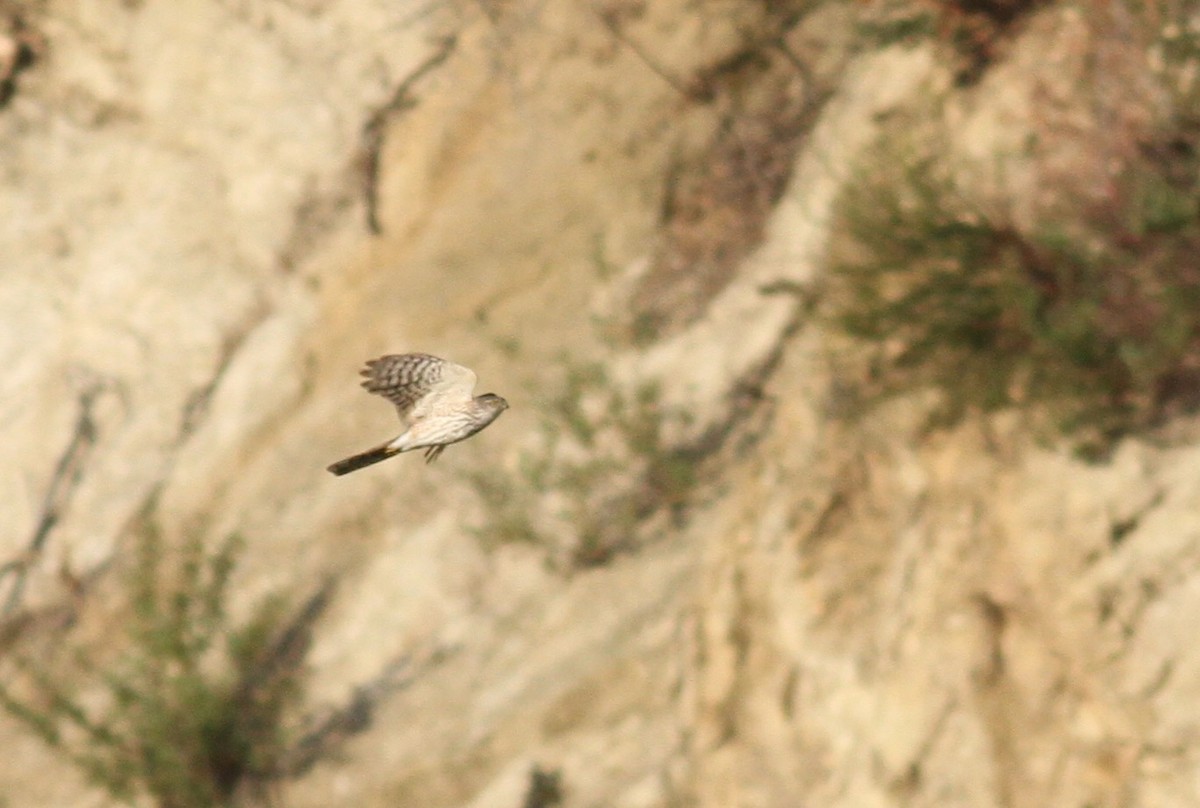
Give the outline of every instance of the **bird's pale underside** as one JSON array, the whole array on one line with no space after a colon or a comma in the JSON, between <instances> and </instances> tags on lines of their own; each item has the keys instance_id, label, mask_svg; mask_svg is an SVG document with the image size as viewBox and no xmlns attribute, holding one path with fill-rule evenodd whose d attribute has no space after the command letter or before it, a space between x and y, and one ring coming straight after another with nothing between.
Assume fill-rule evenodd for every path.
<instances>
[{"instance_id":1,"label":"bird's pale underside","mask_svg":"<svg viewBox=\"0 0 1200 808\"><path fill-rule=\"evenodd\" d=\"M504 399L494 394L472 395L477 375L467 368L428 354L411 353L385 356L368 362L361 373L365 378L361 385L368 391L385 397L396 405L403 427L401 434L392 440L359 454L351 456L329 466L328 470L336 475L342 475L371 465L399 453L423 448L428 463L437 458L447 445L461 441L482 430L498 417L509 406Z\"/></svg>"}]
</instances>

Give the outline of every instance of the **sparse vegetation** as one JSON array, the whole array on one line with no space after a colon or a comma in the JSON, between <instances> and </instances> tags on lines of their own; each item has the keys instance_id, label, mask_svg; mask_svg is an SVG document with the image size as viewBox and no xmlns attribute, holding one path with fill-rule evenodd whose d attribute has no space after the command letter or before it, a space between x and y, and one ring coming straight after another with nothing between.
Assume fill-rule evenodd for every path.
<instances>
[{"instance_id":1,"label":"sparse vegetation","mask_svg":"<svg viewBox=\"0 0 1200 808\"><path fill-rule=\"evenodd\" d=\"M956 78L960 84L969 85L978 80L992 63L999 59L1023 19L1038 8L1052 5L1048 0L886 0L864 7L859 23L859 32L865 40L879 45L933 39L942 45L953 67Z\"/></svg>"},{"instance_id":2,"label":"sparse vegetation","mask_svg":"<svg viewBox=\"0 0 1200 808\"><path fill-rule=\"evenodd\" d=\"M523 540L545 547L562 557L569 568L602 564L615 554L634 546L634 535L640 521L659 510L679 515L697 481L698 451L671 445L667 431L670 424L686 422L685 414L664 409L657 385L645 384L628 394L615 386L600 364L563 361L566 369L560 388L543 400L539 447L521 452L518 477L481 470L469 476L484 505L487 521L478 532L481 539L496 544Z\"/></svg>"},{"instance_id":3,"label":"sparse vegetation","mask_svg":"<svg viewBox=\"0 0 1200 808\"><path fill-rule=\"evenodd\" d=\"M1048 199L1029 216L1017 216L1018 200L976 201L961 191L949 147L930 137L886 137L862 164L841 198L832 249L831 278L824 310L840 328L871 346L865 401L931 386L942 394L939 415L952 422L968 411L1021 406L1038 422L1089 452L1103 450L1119 436L1152 428L1174 414L1200 406L1200 120L1193 100L1170 88L1171 109L1148 125L1120 118L1121 130L1049 131L1044 139L1066 140L1081 161L1074 174L1106 177L1098 192L1039 162L1038 144L1031 146L1038 197ZM1195 41L1189 54L1172 39L1175 63L1196 63Z\"/></svg>"},{"instance_id":4,"label":"sparse vegetation","mask_svg":"<svg viewBox=\"0 0 1200 808\"><path fill-rule=\"evenodd\" d=\"M236 623L229 612L229 585L241 542L233 538L210 550L197 539L187 540L173 561L153 524L141 530L136 543L136 561L126 575L130 600L124 649L114 663L100 663L90 654L77 650L71 659L84 681L69 683L46 665L26 658L15 661L24 682L10 680L0 685L0 705L117 800L129 801L143 794L163 808L233 805L259 801L267 796L268 785L281 776L287 745L286 714L299 701L309 628L319 609L306 609L296 618L283 598L271 597L260 603L246 620Z\"/></svg>"},{"instance_id":5,"label":"sparse vegetation","mask_svg":"<svg viewBox=\"0 0 1200 808\"><path fill-rule=\"evenodd\" d=\"M762 240L770 215L785 190L804 137L836 85L836 59L820 62L812 56L820 44L839 40L841 27L852 25L852 15L824 15L820 23L808 27L807 20L824 4L800 2L738 3L721 13L738 19L739 45L714 62L673 81L683 97L712 111L715 123L707 143L695 150L681 150L665 176L659 224L660 241L630 297L623 337L635 346L644 346L699 319L710 302L730 283L738 266Z\"/></svg>"}]
</instances>

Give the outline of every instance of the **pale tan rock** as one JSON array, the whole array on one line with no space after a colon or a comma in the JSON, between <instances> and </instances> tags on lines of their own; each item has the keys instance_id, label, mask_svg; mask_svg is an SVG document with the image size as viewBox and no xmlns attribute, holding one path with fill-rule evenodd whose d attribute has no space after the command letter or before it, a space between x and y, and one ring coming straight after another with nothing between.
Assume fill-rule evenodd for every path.
<instances>
[{"instance_id":1,"label":"pale tan rock","mask_svg":"<svg viewBox=\"0 0 1200 808\"><path fill-rule=\"evenodd\" d=\"M407 678L336 755L282 788L286 806L521 806L533 767L560 775L565 806L661 807L1191 805L1200 799L1194 780L1200 677L1193 618L1200 606L1200 466L1194 446L1126 441L1108 461L1090 465L1032 441L1005 416L926 435L922 397L893 401L858 424L843 418L838 385L851 363L820 323L800 316L800 293L821 278L832 207L858 156L891 121L935 106L981 199L1024 181L1019 161L1000 178L980 168L990 152L1015 149L1046 85L1055 90L1064 122L1086 113L1068 90L1090 30L1075 10L1049 9L1020 31L1005 62L963 96L931 46L850 47L857 30L829 3L801 37L834 92L813 121L759 246L694 321L650 346L615 345L602 320L619 318L649 266L662 223L663 188L679 154L699 154L722 125L720 108L690 96L687 82L740 54L743 32L767 25L763 3L648 4L313 2L176 0L171 3L49 4L39 26L50 47L0 113L0 442L9 461L0 471L1 552L24 553L89 390L97 436L45 549L31 556L25 605L63 603L62 559L84 575L121 556L132 520L154 495L168 537L245 535L235 614L265 593L340 577L308 658L310 705L336 705L401 659ZM647 464L612 425L591 444L545 445L539 431L565 360L603 362L610 376L582 405L593 419L644 381L660 384L662 412L685 407L693 417L664 426L669 444L733 433L676 522L659 512L630 527L630 546L597 568L572 568L571 508L620 500ZM357 367L374 354L422 349L466 363L514 406L497 424L428 467L409 456L341 480L323 472L328 461L376 442L397 426L391 407L357 388ZM4 718L0 789L13 805L110 805L65 765ZM380 235L368 234L360 164L363 126L451 32L456 45L411 91L415 104L385 117L378 178ZM467 474L493 467L546 544L501 543ZM583 491L537 489L522 463L543 450L564 466L610 455L620 468ZM102 577L72 638L94 642L119 634L113 576ZM761 404L736 403L752 381Z\"/></svg>"}]
</instances>

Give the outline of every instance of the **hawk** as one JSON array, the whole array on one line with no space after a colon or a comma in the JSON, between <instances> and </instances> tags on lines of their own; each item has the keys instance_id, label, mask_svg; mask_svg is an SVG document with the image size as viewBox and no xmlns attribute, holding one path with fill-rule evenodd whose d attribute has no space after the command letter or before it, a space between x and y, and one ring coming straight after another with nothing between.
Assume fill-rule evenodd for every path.
<instances>
[{"instance_id":1,"label":"hawk","mask_svg":"<svg viewBox=\"0 0 1200 808\"><path fill-rule=\"evenodd\" d=\"M504 398L490 393L472 397L477 377L470 369L428 354L411 353L385 356L367 362L361 373L365 378L361 385L369 392L379 394L394 403L405 428L399 436L388 442L330 465L327 470L340 476L376 463L402 452L424 448L427 463L436 459L448 445L464 440L488 426L509 406Z\"/></svg>"}]
</instances>

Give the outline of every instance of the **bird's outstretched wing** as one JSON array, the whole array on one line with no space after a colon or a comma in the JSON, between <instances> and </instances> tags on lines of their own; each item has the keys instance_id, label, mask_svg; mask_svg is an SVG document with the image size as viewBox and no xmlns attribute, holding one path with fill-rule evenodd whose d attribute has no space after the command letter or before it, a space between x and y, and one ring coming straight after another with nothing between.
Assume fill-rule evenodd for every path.
<instances>
[{"instance_id":1,"label":"bird's outstretched wing","mask_svg":"<svg viewBox=\"0 0 1200 808\"><path fill-rule=\"evenodd\" d=\"M428 354L411 353L396 355L387 355L367 362L361 373L365 378L361 385L368 391L385 397L395 405L402 421L407 423L427 409L431 402L460 403L470 400L476 383L476 374L467 368Z\"/></svg>"}]
</instances>

